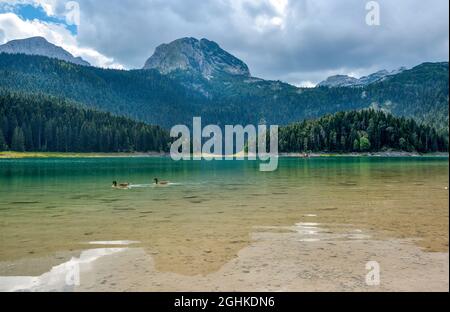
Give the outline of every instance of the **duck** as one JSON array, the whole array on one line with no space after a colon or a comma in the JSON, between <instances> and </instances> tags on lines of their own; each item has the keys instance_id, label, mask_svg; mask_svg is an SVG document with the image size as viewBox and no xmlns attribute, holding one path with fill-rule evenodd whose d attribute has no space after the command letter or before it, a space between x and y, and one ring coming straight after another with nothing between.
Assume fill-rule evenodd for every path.
<instances>
[{"instance_id":1,"label":"duck","mask_svg":"<svg viewBox=\"0 0 450 312\"><path fill-rule=\"evenodd\" d=\"M155 185L168 185L169 183L169 181L159 181L159 180L158 178L154 178Z\"/></svg>"},{"instance_id":2,"label":"duck","mask_svg":"<svg viewBox=\"0 0 450 312\"><path fill-rule=\"evenodd\" d=\"M123 188L121 189L129 188L130 184L131 183L119 183L118 185L117 181L113 181L112 183L112 187L115 188Z\"/></svg>"}]
</instances>

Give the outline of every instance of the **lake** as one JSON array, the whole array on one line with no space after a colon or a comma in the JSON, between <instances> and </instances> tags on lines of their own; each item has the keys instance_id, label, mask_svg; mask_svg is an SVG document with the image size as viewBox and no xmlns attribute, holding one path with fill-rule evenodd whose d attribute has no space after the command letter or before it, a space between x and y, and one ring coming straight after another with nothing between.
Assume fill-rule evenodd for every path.
<instances>
[{"instance_id":1,"label":"lake","mask_svg":"<svg viewBox=\"0 0 450 312\"><path fill-rule=\"evenodd\" d=\"M173 161L169 158L97 158L0 160L0 276L39 275L85 250L95 247L132 245L143 249L153 257L155 268L161 272L171 272L187 276L206 275L216 271L236 257L239 251L250 244L254 233L285 233L289 226L302 225L301 239L306 242L320 241L324 235L331 235L335 241L357 239L364 239L368 234L373 240L410 239L426 252L448 252L449 171L448 158L433 157L385 158L356 157L280 158L278 171L260 173L258 161ZM131 183L131 189L113 189L110 184L114 180ZM172 182L167 186L154 186L154 177ZM314 230L319 224L328 228L325 234Z\"/></svg>"}]
</instances>

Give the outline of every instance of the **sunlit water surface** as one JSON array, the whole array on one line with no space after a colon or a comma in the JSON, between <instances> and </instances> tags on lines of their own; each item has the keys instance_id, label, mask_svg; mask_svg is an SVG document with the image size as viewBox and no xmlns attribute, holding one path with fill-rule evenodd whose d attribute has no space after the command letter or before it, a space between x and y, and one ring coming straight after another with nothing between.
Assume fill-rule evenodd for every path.
<instances>
[{"instance_id":1,"label":"sunlit water surface","mask_svg":"<svg viewBox=\"0 0 450 312\"><path fill-rule=\"evenodd\" d=\"M24 275L41 274L79 252L97 246L125 245L129 243L144 248L153 256L158 270L191 275L212 273L230 260L251 241L251 234L260 231L282 231L288 226L301 224L308 232L308 224L324 226L335 238L342 232L368 233L374 239L408 238L428 251L448 251L448 158L383 158L331 157L306 159L294 158L281 158L277 172L259 172L259 162L245 161L193 161L175 162L168 158L116 158L0 160L0 275ZM110 187L113 180L132 183L131 189L120 190ZM152 185L154 177L170 181L170 185L157 187Z\"/></svg>"}]
</instances>

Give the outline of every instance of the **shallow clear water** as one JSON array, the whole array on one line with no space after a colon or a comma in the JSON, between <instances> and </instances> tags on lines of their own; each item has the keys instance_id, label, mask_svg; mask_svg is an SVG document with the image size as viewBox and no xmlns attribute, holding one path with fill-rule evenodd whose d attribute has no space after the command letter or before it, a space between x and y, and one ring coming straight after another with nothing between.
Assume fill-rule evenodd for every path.
<instances>
[{"instance_id":1,"label":"shallow clear water","mask_svg":"<svg viewBox=\"0 0 450 312\"><path fill-rule=\"evenodd\" d=\"M91 247L91 242L128 241L140 242L134 245L143 247L155 258L156 269L190 275L203 274L217 270L251 242L251 233L270 230L277 231L300 222L322 224L334 233L350 229L369 234L375 239L409 238L428 251L448 251L448 158L387 158L329 157L305 159L295 158L281 158L277 172L259 172L259 162L245 161L193 161L175 162L168 158L113 158L0 160L0 265L0 275L23 275L44 273L53 265L63 262L69 255ZM122 190L110 188L113 180L132 183L132 189ZM171 185L156 187L152 185L154 177L170 181Z\"/></svg>"}]
</instances>

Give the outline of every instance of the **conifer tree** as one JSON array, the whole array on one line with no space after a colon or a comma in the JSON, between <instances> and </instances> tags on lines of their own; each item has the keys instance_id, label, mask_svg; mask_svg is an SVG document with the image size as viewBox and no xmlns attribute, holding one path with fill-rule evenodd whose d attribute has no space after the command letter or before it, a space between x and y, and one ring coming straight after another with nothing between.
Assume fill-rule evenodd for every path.
<instances>
[{"instance_id":1,"label":"conifer tree","mask_svg":"<svg viewBox=\"0 0 450 312\"><path fill-rule=\"evenodd\" d=\"M20 127L16 127L13 133L11 147L12 150L17 152L21 152L25 151L25 140L24 136L23 131Z\"/></svg>"},{"instance_id":2,"label":"conifer tree","mask_svg":"<svg viewBox=\"0 0 450 312\"><path fill-rule=\"evenodd\" d=\"M0 151L4 151L7 150L7 147L5 139L3 133L3 132L0 128Z\"/></svg>"}]
</instances>

